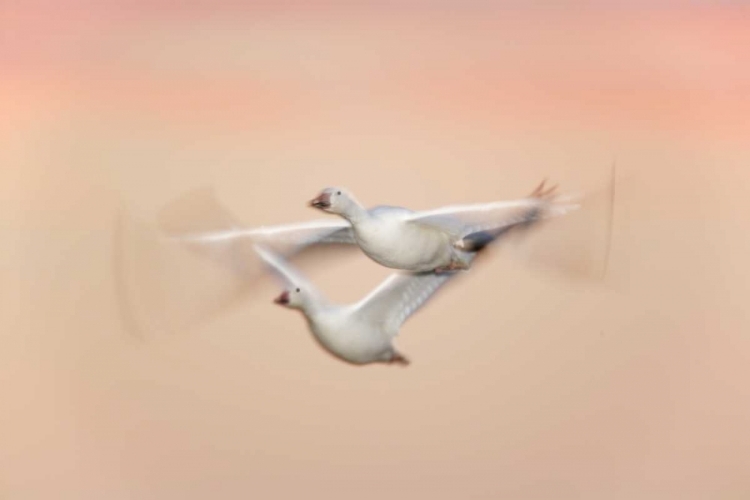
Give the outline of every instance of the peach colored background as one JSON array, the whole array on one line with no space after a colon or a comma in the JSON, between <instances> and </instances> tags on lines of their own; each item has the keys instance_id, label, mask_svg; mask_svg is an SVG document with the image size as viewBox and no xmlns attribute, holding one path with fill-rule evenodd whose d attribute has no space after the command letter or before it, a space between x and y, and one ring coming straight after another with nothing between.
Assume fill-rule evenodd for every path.
<instances>
[{"instance_id":1,"label":"peach colored background","mask_svg":"<svg viewBox=\"0 0 750 500\"><path fill-rule=\"evenodd\" d=\"M750 10L742 6L633 8L568 5L552 9L490 8L486 2L378 7L374 1L343 7L287 1L273 7L215 2L77 2L4 2L0 8L0 397L0 499L404 498L619 499L737 499L750 497L750 316L745 302L750 288L747 188L750 184ZM200 287L207 271L194 261L196 277L156 272L171 261L151 260L147 233L117 231L121 208L135 220L150 221L163 204L197 186L214 185L223 203L250 226L316 217L303 203L328 184L348 186L367 204L392 203L418 208L519 196L546 175L574 188L605 184L613 157L620 176L609 275L604 283L551 274L501 251L407 323L397 344L414 362L407 370L377 366L356 369L333 360L316 348L299 317L269 304L278 289L271 281L212 319L180 332L159 329L215 290ZM335 299L353 302L388 273L360 256L306 271ZM132 317L122 311L123 300L139 306ZM131 335L137 322L146 339Z\"/></svg>"}]
</instances>

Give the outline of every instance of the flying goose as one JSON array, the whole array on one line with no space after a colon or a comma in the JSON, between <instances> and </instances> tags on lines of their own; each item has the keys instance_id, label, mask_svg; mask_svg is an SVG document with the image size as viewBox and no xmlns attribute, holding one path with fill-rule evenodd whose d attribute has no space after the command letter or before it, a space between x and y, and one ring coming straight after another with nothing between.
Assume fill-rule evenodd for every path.
<instances>
[{"instance_id":1,"label":"flying goose","mask_svg":"<svg viewBox=\"0 0 750 500\"><path fill-rule=\"evenodd\" d=\"M477 204L447 206L433 210L415 211L400 207L382 206L366 209L344 188L327 188L309 203L312 207L341 216L340 220L325 219L285 225L269 226L247 229L235 224L226 229L173 236L189 243L220 245L243 240L270 248L287 259L311 246L338 244L359 246L368 257L386 267L413 272L446 272L469 269L476 241L464 238L468 235L491 234L522 222L562 215L576 209L578 205L567 200L555 200L555 187L546 188L543 181L529 196L520 199Z\"/></svg>"},{"instance_id":2,"label":"flying goose","mask_svg":"<svg viewBox=\"0 0 750 500\"><path fill-rule=\"evenodd\" d=\"M356 365L379 363L409 365L409 360L395 349L392 343L404 322L430 299L438 289L458 273L409 273L395 272L370 294L357 303L348 305L337 305L328 301L323 294L288 262L277 254L259 245L255 245L255 249L272 271L284 281L285 289L273 302L302 313L314 338L322 348L340 360Z\"/></svg>"}]
</instances>

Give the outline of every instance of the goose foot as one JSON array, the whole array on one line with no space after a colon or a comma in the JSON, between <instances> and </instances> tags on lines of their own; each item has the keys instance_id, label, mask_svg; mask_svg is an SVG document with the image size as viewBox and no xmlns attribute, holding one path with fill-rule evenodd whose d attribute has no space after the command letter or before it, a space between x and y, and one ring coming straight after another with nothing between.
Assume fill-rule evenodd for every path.
<instances>
[{"instance_id":1,"label":"goose foot","mask_svg":"<svg viewBox=\"0 0 750 500\"><path fill-rule=\"evenodd\" d=\"M410 363L409 359L399 353L394 351L394 352L389 362L389 364L397 364L403 366L408 366Z\"/></svg>"},{"instance_id":2,"label":"goose foot","mask_svg":"<svg viewBox=\"0 0 750 500\"><path fill-rule=\"evenodd\" d=\"M447 273L448 272L468 270L470 267L470 265L462 261L456 260L452 260L448 265L435 268L434 272L437 274Z\"/></svg>"}]
</instances>

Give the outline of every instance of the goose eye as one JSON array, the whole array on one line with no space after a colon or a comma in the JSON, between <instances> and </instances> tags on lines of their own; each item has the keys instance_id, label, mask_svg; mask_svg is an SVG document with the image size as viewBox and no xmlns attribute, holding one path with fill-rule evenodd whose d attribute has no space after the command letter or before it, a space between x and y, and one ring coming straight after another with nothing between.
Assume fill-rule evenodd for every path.
<instances>
[{"instance_id":1,"label":"goose eye","mask_svg":"<svg viewBox=\"0 0 750 500\"><path fill-rule=\"evenodd\" d=\"M337 195L341 195L341 191L339 191L338 190Z\"/></svg>"},{"instance_id":2,"label":"goose eye","mask_svg":"<svg viewBox=\"0 0 750 500\"><path fill-rule=\"evenodd\" d=\"M296 292L299 293L300 292L300 288L296 288Z\"/></svg>"}]
</instances>

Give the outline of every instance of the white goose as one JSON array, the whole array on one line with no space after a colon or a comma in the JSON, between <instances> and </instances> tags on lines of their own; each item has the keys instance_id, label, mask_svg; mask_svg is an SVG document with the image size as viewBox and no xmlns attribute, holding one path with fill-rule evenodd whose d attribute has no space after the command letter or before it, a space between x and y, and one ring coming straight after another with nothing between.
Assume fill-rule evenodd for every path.
<instances>
[{"instance_id":1,"label":"white goose","mask_svg":"<svg viewBox=\"0 0 750 500\"><path fill-rule=\"evenodd\" d=\"M368 257L386 267L413 272L443 272L469 269L476 239L465 239L467 235L483 232L490 235L518 223L565 214L577 208L578 204L567 201L554 202L555 187L546 189L543 181L529 196L515 200L476 204L448 206L432 210L414 211L402 207L381 206L366 210L347 190L337 188L324 189L309 205L324 211L341 216L342 220L319 220L295 224L246 229L236 225L224 230L177 235L182 240L217 246L243 239L272 248L287 258L312 245L329 244L358 245Z\"/></svg>"},{"instance_id":2,"label":"white goose","mask_svg":"<svg viewBox=\"0 0 750 500\"><path fill-rule=\"evenodd\" d=\"M256 251L275 274L283 280L286 289L275 299L275 303L302 312L315 339L324 350L341 360L356 365L379 363L409 365L408 359L394 348L392 342L399 332L402 324L431 298L436 291L457 273L394 273L372 292L358 303L343 306L332 304L290 264L281 257L260 245L255 245Z\"/></svg>"},{"instance_id":3,"label":"white goose","mask_svg":"<svg viewBox=\"0 0 750 500\"><path fill-rule=\"evenodd\" d=\"M472 260L474 239L465 239L467 235L482 232L494 233L510 226L540 218L563 214L578 207L574 204L550 204L555 194L556 186L546 189L543 181L529 196L516 200L480 204L449 206L427 211L413 211L400 207L382 206L367 210L346 190L338 188L328 188L310 202L311 206L340 216L349 222L354 240L368 257L386 267L417 272L442 272L468 269Z\"/></svg>"}]
</instances>

